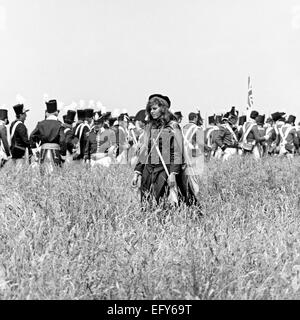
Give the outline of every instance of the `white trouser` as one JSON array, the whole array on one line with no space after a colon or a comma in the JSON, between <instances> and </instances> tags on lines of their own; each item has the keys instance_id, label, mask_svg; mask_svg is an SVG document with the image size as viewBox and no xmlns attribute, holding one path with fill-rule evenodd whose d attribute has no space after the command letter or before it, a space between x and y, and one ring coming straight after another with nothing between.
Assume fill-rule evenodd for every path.
<instances>
[{"instance_id":1,"label":"white trouser","mask_svg":"<svg viewBox=\"0 0 300 320\"><path fill-rule=\"evenodd\" d=\"M235 148L229 148L225 149L225 150L223 154L223 161L227 161L230 158L235 155L237 155L237 149Z\"/></svg>"}]
</instances>

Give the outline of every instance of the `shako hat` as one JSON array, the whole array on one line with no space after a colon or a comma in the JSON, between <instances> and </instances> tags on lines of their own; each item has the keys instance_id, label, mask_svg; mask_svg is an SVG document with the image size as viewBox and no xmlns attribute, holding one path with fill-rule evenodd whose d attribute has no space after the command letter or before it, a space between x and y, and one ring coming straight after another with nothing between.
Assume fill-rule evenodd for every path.
<instances>
[{"instance_id":1,"label":"shako hat","mask_svg":"<svg viewBox=\"0 0 300 320\"><path fill-rule=\"evenodd\" d=\"M20 104L13 106L13 108L15 112L16 116L23 114L29 111L29 109L26 110L23 104Z\"/></svg>"},{"instance_id":2,"label":"shako hat","mask_svg":"<svg viewBox=\"0 0 300 320\"><path fill-rule=\"evenodd\" d=\"M55 100L49 100L51 101L47 101L46 104L46 111L51 114L56 112L58 111L57 106L57 101Z\"/></svg>"},{"instance_id":3,"label":"shako hat","mask_svg":"<svg viewBox=\"0 0 300 320\"><path fill-rule=\"evenodd\" d=\"M296 120L296 117L294 115L290 115L287 120L286 122L290 124L294 124Z\"/></svg>"}]
</instances>

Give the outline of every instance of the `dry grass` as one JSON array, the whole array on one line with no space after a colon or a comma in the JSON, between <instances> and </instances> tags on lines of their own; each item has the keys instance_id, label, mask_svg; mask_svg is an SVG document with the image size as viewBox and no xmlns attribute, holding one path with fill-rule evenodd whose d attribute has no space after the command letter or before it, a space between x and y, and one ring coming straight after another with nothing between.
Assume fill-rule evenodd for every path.
<instances>
[{"instance_id":1,"label":"dry grass","mask_svg":"<svg viewBox=\"0 0 300 320\"><path fill-rule=\"evenodd\" d=\"M202 190L204 216L199 219L193 212L193 208L180 207L175 212L141 212L136 194L129 188L132 170L124 166L92 171L85 167L70 167L56 172L49 178L42 181L36 171L25 167L21 172L8 166L1 170L0 201L0 299L300 299L300 178L300 158L290 161L278 159L265 159L260 162L243 159L237 159L224 164L212 161L207 171L208 179Z\"/></svg>"}]
</instances>

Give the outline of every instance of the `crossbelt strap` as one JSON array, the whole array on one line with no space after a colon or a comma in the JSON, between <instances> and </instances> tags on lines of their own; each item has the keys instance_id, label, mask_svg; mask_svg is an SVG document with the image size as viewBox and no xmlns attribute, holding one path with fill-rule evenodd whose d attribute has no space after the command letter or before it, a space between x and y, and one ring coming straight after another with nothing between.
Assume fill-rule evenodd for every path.
<instances>
[{"instance_id":1,"label":"crossbelt strap","mask_svg":"<svg viewBox=\"0 0 300 320\"><path fill-rule=\"evenodd\" d=\"M58 144L52 143L46 143L42 145L41 148L41 149L46 150L60 150L60 146Z\"/></svg>"}]
</instances>

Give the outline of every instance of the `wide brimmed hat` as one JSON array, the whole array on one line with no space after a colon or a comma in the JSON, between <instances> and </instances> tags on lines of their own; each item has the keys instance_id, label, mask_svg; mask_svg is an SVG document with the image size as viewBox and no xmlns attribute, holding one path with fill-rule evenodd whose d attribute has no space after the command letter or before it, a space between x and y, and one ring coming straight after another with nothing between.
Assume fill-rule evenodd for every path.
<instances>
[{"instance_id":1,"label":"wide brimmed hat","mask_svg":"<svg viewBox=\"0 0 300 320\"><path fill-rule=\"evenodd\" d=\"M23 104L19 104L14 106L13 107L13 108L15 112L16 116L23 114L29 111L29 109L25 109L25 108Z\"/></svg>"},{"instance_id":2,"label":"wide brimmed hat","mask_svg":"<svg viewBox=\"0 0 300 320\"><path fill-rule=\"evenodd\" d=\"M168 96L166 96L159 94L154 94L149 97L149 101L150 101L155 98L159 98L165 100L168 105L169 109L171 106L171 102Z\"/></svg>"}]
</instances>

